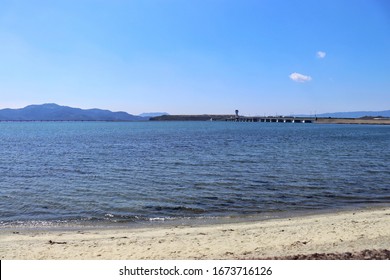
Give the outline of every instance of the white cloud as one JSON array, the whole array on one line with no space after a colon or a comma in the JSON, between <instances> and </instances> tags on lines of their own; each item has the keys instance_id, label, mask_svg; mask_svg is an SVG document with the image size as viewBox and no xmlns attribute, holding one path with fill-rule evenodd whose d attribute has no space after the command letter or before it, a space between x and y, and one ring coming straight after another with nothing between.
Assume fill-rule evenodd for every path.
<instances>
[{"instance_id":1,"label":"white cloud","mask_svg":"<svg viewBox=\"0 0 390 280\"><path fill-rule=\"evenodd\" d=\"M326 52L320 51L319 50L316 54L318 58L322 59L325 58L326 54Z\"/></svg>"},{"instance_id":2,"label":"white cloud","mask_svg":"<svg viewBox=\"0 0 390 280\"><path fill-rule=\"evenodd\" d=\"M307 82L313 79L309 76L294 72L295 73L293 73L289 75L290 79L294 81L304 83L302 82Z\"/></svg>"}]
</instances>

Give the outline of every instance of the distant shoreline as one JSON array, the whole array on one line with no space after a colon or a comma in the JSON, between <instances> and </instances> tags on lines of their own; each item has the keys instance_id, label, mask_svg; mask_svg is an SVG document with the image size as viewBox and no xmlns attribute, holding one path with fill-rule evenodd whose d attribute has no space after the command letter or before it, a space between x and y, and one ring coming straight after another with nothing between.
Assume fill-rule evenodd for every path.
<instances>
[{"instance_id":1,"label":"distant shoreline","mask_svg":"<svg viewBox=\"0 0 390 280\"><path fill-rule=\"evenodd\" d=\"M166 115L157 117L153 117L148 120L65 120L0 120L0 123L19 122L151 122L184 121L220 121L218 122L227 121L236 121L235 116L231 115L212 115L207 114L203 115ZM243 116L236 120L239 122L252 122L253 119L259 119L264 118L271 119L286 118L300 120L307 119L310 123L321 124L357 124L380 125L390 125L390 118L331 118L295 117L245 117ZM281 122L279 121L271 121L274 122ZM259 120L254 122L260 122Z\"/></svg>"},{"instance_id":2,"label":"distant shoreline","mask_svg":"<svg viewBox=\"0 0 390 280\"><path fill-rule=\"evenodd\" d=\"M306 119L313 123L322 124L365 124L386 125L390 125L390 118L328 118L320 117L322 118L306 117L283 117L279 116L257 117L251 117L241 116L237 118L233 115L216 115L206 114L204 115L167 115L156 117L150 118L149 122L150 121L232 121L236 121L245 122L250 121L260 122L260 120L264 118L269 119L277 119L302 120Z\"/></svg>"},{"instance_id":3,"label":"distant shoreline","mask_svg":"<svg viewBox=\"0 0 390 280\"><path fill-rule=\"evenodd\" d=\"M390 119L388 118L379 119L373 118L374 119L358 118L318 118L315 123L322 124L366 124L385 125L390 125Z\"/></svg>"}]
</instances>

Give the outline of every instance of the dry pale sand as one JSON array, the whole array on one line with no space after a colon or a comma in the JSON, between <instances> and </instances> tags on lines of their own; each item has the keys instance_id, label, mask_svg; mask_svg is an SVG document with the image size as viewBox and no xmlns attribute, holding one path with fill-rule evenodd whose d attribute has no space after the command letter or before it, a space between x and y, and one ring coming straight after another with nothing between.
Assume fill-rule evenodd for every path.
<instances>
[{"instance_id":1,"label":"dry pale sand","mask_svg":"<svg viewBox=\"0 0 390 280\"><path fill-rule=\"evenodd\" d=\"M280 257L301 254L353 252L365 250L390 249L390 208L377 208L372 209L306 216L251 222L213 225L160 227L136 229L126 228L111 229L67 230L38 230L4 229L0 230L0 259L104 259L108 260L127 259L258 259L273 257Z\"/></svg>"}]
</instances>

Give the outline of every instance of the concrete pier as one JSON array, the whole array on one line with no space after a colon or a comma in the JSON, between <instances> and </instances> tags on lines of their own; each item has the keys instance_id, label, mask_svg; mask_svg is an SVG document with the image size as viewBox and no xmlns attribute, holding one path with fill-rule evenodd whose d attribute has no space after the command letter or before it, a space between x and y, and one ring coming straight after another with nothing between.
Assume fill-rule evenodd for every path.
<instances>
[{"instance_id":1,"label":"concrete pier","mask_svg":"<svg viewBox=\"0 0 390 280\"><path fill-rule=\"evenodd\" d=\"M313 117L295 117L287 116L289 117L282 116L278 116L258 117L248 117L240 116L238 117L225 119L225 121L242 122L260 122L281 123L314 123L317 119Z\"/></svg>"}]
</instances>

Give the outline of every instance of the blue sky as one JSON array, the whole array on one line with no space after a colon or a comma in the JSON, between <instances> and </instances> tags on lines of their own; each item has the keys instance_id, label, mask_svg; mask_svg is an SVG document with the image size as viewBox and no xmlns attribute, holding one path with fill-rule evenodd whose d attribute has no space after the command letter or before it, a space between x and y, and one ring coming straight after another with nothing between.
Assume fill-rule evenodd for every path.
<instances>
[{"instance_id":1,"label":"blue sky","mask_svg":"<svg viewBox=\"0 0 390 280\"><path fill-rule=\"evenodd\" d=\"M298 0L242 0L238 1L220 0L59 0L55 1L29 0L0 0L0 108L19 108L31 104L53 103L84 108L101 108L138 114L144 112L163 111L175 114L230 113L237 109L244 115L319 113L340 111L381 110L390 109L390 3L386 0Z\"/></svg>"}]
</instances>

